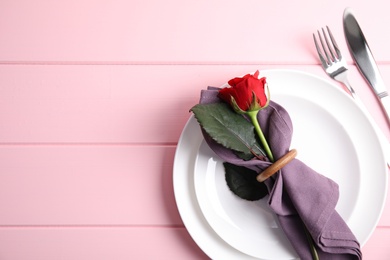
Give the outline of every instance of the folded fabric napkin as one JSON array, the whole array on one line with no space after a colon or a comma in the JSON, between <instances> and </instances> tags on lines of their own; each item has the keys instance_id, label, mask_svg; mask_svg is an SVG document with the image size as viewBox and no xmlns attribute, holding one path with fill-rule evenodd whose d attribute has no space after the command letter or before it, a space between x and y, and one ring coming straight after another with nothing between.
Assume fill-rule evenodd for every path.
<instances>
[{"instance_id":1,"label":"folded fabric napkin","mask_svg":"<svg viewBox=\"0 0 390 260\"><path fill-rule=\"evenodd\" d=\"M265 182L269 192L269 205L277 215L280 225L301 259L311 259L312 257L304 226L313 238L320 259L362 259L359 243L345 222L335 210L339 195L338 185L330 179L316 172L298 159L294 159ZM269 105L258 114L258 119L264 133L276 160L286 154L289 150L293 131L292 122L286 110L276 103L271 101ZM203 133L206 141L212 150L224 161L260 172L270 166L269 162L258 160L245 161L237 157L234 152L214 142L207 134ZM201 92L200 104L221 102L218 96L218 88L209 87Z\"/></svg>"}]
</instances>

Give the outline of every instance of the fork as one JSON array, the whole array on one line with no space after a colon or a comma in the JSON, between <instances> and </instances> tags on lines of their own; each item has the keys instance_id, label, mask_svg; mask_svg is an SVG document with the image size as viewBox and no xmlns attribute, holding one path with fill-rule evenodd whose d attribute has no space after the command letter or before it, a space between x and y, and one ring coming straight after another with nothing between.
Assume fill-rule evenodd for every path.
<instances>
[{"instance_id":1,"label":"fork","mask_svg":"<svg viewBox=\"0 0 390 260\"><path fill-rule=\"evenodd\" d=\"M319 30L318 32L317 30L319 42L314 32L313 35L314 43L323 68L328 75L333 79L343 84L347 89L350 94L357 104L366 115L369 120L371 124L375 129L380 140L386 156L387 164L390 168L390 146L389 142L382 132L379 127L374 121L370 115L364 104L358 96L355 91L349 83L348 78L348 69L347 64L341 53L339 48L328 26L326 26L326 31L322 27L322 36Z\"/></svg>"},{"instance_id":2,"label":"fork","mask_svg":"<svg viewBox=\"0 0 390 260\"><path fill-rule=\"evenodd\" d=\"M319 40L321 47L319 44L314 33L313 36L314 41L322 66L328 75L335 80L342 83L346 87L348 91L354 99L360 101L360 100L355 91L349 83L347 76L348 76L348 69L347 64L341 53L337 44L328 26L326 26L328 36L326 35L326 31L322 27L322 32L323 36L322 37L320 31L317 31ZM328 37L331 41L330 44Z\"/></svg>"}]
</instances>

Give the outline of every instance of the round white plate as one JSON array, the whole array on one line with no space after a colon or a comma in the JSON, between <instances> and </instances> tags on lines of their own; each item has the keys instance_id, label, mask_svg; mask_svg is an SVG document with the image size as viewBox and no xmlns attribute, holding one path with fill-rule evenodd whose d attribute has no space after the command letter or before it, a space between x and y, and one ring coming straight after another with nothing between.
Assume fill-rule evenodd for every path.
<instances>
[{"instance_id":1,"label":"round white plate","mask_svg":"<svg viewBox=\"0 0 390 260\"><path fill-rule=\"evenodd\" d=\"M302 72L287 70L269 70L261 72L261 76L266 76L271 92L271 99L285 107L292 119L294 130L291 148L298 149L298 158L318 172L334 180L340 187L340 198L336 208L363 246L375 228L383 209L387 191L387 168L384 155L375 131L362 111L357 107L352 99L337 87L318 77ZM266 198L261 201L253 202L244 201L231 193L226 186L222 161L212 152L204 141L198 124L192 116L184 129L177 147L174 165L174 183L175 195L180 214L187 229L195 241L207 255L214 259L297 259L296 255L277 223L276 219L266 202Z\"/></svg>"}]
</instances>

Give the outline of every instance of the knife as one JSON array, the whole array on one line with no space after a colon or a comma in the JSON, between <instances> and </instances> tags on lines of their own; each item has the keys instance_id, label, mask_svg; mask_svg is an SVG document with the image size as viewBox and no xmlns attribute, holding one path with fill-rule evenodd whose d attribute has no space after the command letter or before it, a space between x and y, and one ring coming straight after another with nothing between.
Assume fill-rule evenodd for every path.
<instances>
[{"instance_id":1,"label":"knife","mask_svg":"<svg viewBox=\"0 0 390 260\"><path fill-rule=\"evenodd\" d=\"M348 47L352 57L356 64L360 72L366 80L377 98L380 102L381 106L387 117L388 124L390 125L390 98L373 56L362 31L355 17L351 8L346 8L344 12L343 21L344 32ZM387 158L388 165L390 166L390 147L389 142L383 134L383 133L379 131L379 127L377 127L378 136L382 139L381 141L385 151L385 155Z\"/></svg>"},{"instance_id":2,"label":"knife","mask_svg":"<svg viewBox=\"0 0 390 260\"><path fill-rule=\"evenodd\" d=\"M390 124L390 97L388 93L377 66L374 58L368 45L364 35L351 9L347 8L344 12L344 16L343 23L345 36L351 54L359 70L363 76L367 81L371 87L381 104L383 109L387 116L388 123Z\"/></svg>"}]
</instances>

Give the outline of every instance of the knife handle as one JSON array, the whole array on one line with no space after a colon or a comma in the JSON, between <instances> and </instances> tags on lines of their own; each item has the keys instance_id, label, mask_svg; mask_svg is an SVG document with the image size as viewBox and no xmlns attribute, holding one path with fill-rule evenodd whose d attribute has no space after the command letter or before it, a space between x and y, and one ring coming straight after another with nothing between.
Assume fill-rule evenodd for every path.
<instances>
[{"instance_id":1,"label":"knife handle","mask_svg":"<svg viewBox=\"0 0 390 260\"><path fill-rule=\"evenodd\" d=\"M353 97L356 103L361 109L366 116L373 127L375 132L376 132L384 152L385 158L387 162L388 167L390 167L390 143L388 139L385 136L383 132L379 127L376 122L374 122L373 118L372 118L364 104L361 100L357 95L354 95ZM387 103L387 108L389 108L390 102L389 96L382 98L382 104L384 107Z\"/></svg>"},{"instance_id":2,"label":"knife handle","mask_svg":"<svg viewBox=\"0 0 390 260\"><path fill-rule=\"evenodd\" d=\"M379 139L381 147L383 148L385 159L387 163L388 167L390 167L390 143L375 121L373 119L371 115L367 109L365 105L361 100L350 84L347 78L342 78L344 79L339 79L340 83L341 81L347 89L350 95L355 102L361 110L366 116L370 123L373 127ZM388 107L384 109L389 109L389 96L386 95L382 97L382 102L380 103L384 106L383 107L387 106Z\"/></svg>"},{"instance_id":3,"label":"knife handle","mask_svg":"<svg viewBox=\"0 0 390 260\"><path fill-rule=\"evenodd\" d=\"M390 126L390 96L388 95L385 96L381 98L380 99L381 103L386 115L387 115L387 118L389 126Z\"/></svg>"}]
</instances>

